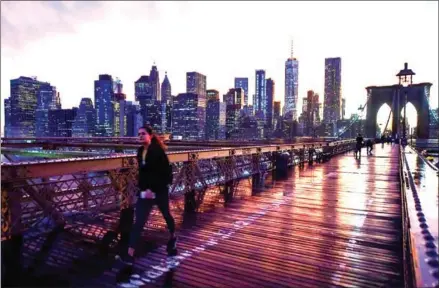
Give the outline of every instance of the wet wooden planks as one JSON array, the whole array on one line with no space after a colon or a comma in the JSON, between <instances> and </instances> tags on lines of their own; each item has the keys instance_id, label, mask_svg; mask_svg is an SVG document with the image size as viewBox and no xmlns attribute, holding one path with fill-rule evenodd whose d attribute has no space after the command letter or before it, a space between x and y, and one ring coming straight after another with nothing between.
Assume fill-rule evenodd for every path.
<instances>
[{"instance_id":1,"label":"wet wooden planks","mask_svg":"<svg viewBox=\"0 0 439 288\"><path fill-rule=\"evenodd\" d=\"M217 208L212 211L198 214L194 226L180 231L179 248L180 256L166 264L164 246L138 258L135 266L137 271L144 279L139 286L200 287L395 287L401 286L400 223L400 198L398 172L398 147L388 145L383 148L375 146L374 156L363 155L360 161L354 159L351 153L331 159L329 163L315 165L301 170L296 167L287 180L267 181L267 186L262 192L227 204L225 208ZM83 286L116 286L114 272L108 271L93 281L82 282ZM237 194L252 195L251 186L244 183L238 187Z\"/></svg>"}]
</instances>

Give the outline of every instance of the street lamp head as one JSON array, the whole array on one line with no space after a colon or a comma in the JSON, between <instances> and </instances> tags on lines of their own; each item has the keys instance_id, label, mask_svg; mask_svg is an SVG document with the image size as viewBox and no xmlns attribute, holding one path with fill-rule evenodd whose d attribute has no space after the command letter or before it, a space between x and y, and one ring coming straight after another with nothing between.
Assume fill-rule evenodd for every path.
<instances>
[{"instance_id":1,"label":"street lamp head","mask_svg":"<svg viewBox=\"0 0 439 288\"><path fill-rule=\"evenodd\" d=\"M403 87L407 87L413 84L412 76L416 74L410 69L408 69L408 64L406 63L404 63L404 69L399 72L396 76L398 77L399 81L399 85L402 85Z\"/></svg>"}]
</instances>

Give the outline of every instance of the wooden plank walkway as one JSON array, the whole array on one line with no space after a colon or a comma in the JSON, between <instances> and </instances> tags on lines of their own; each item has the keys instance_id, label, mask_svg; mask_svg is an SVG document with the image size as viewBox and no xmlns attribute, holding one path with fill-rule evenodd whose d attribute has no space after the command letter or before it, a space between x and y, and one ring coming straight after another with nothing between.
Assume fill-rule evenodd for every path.
<instances>
[{"instance_id":1,"label":"wooden plank walkway","mask_svg":"<svg viewBox=\"0 0 439 288\"><path fill-rule=\"evenodd\" d=\"M110 268L93 280L78 279L71 285L86 287L192 287L402 287L402 277L400 196L398 172L398 146L376 145L373 156L365 156L365 148L360 162L350 153L336 157L324 164L318 164L300 169L296 166L288 179L275 181L268 177L265 189L255 194L246 180L240 185L233 201L224 206L215 193L206 196L206 204L210 196L215 209L207 209L189 221L175 214L179 227L179 257L167 258L165 254L165 232L161 237L154 233L146 233L146 237L156 239L158 244L149 253L138 256L135 265L136 274L129 283L116 284L116 275ZM162 228L164 223L158 214L151 219Z\"/></svg>"}]
</instances>

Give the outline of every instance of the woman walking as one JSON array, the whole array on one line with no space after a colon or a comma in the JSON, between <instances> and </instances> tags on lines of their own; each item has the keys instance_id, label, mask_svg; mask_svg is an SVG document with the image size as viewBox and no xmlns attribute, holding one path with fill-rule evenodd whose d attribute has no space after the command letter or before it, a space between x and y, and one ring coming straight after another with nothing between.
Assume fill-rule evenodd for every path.
<instances>
[{"instance_id":1,"label":"woman walking","mask_svg":"<svg viewBox=\"0 0 439 288\"><path fill-rule=\"evenodd\" d=\"M133 266L135 249L144 226L147 221L153 206L156 205L165 219L170 236L167 246L167 250L168 256L175 256L177 253L176 245L177 241L175 234L175 222L169 210L169 202L168 185L172 183L172 169L165 151L165 145L154 133L151 127L145 126L138 129L139 141L141 145L138 149L137 153L138 167L138 182L139 190L135 213L136 219L130 235L129 246L127 253L118 258L125 264Z\"/></svg>"}]
</instances>

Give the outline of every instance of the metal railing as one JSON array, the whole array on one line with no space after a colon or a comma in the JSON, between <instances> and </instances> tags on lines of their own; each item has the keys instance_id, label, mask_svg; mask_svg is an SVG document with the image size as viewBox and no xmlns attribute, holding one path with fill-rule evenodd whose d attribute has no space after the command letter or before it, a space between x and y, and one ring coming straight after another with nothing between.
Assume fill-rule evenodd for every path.
<instances>
[{"instance_id":1,"label":"metal railing","mask_svg":"<svg viewBox=\"0 0 439 288\"><path fill-rule=\"evenodd\" d=\"M412 246L411 240L410 225L410 221L408 212L407 199L407 190L409 183L405 172L404 165L405 164L402 146L398 145L399 153L399 168L400 188L401 196L402 230L402 236L403 258L404 288L412 288L416 287L416 282L414 278L415 273L414 268L413 257L411 248Z\"/></svg>"},{"instance_id":2,"label":"metal railing","mask_svg":"<svg viewBox=\"0 0 439 288\"><path fill-rule=\"evenodd\" d=\"M134 154L121 156L73 158L15 163L2 163L1 168L2 224L2 240L7 239L13 235L28 232L29 235L37 235L51 230L54 226L61 225L74 229L90 220L101 216L107 212L121 210L132 206L137 190L137 160ZM206 188L213 185L229 185L226 183L256 175L263 175L276 167L275 156L280 153L287 157L289 166L302 163L309 158L308 152L316 150L313 157L318 159L323 153L331 155L352 149L354 140L348 140L328 143L312 143L289 145L275 145L248 147L179 152L170 152L168 155L173 167L173 182L170 188L171 198L192 191L197 191L201 200ZM80 233L87 233L82 226Z\"/></svg>"},{"instance_id":3,"label":"metal railing","mask_svg":"<svg viewBox=\"0 0 439 288\"><path fill-rule=\"evenodd\" d=\"M96 148L115 147L130 148L138 146L138 137L61 137L37 137L11 138L1 138L1 143L3 147L43 147L46 149L56 149L60 147L75 147ZM186 146L219 148L224 147L262 146L271 145L298 144L303 143L316 142L315 138L305 137L301 137L297 139L289 140L276 139L268 140L244 141L216 140L197 141L183 140L170 140L166 137L161 137L169 147L179 146L184 147ZM330 142L334 140L326 137L322 137L317 139L318 142Z\"/></svg>"},{"instance_id":4,"label":"metal railing","mask_svg":"<svg viewBox=\"0 0 439 288\"><path fill-rule=\"evenodd\" d=\"M412 153L416 153L412 148L399 146L400 151L399 160L400 167L399 172L400 176L401 190L402 225L403 259L405 288L420 287L437 287L439 278L437 246L434 243L434 238L430 233L428 223L430 223L429 218L422 210L421 202L407 160L404 149L410 149Z\"/></svg>"}]
</instances>

